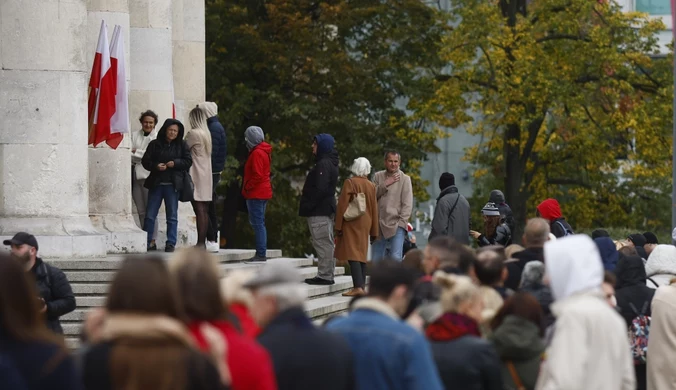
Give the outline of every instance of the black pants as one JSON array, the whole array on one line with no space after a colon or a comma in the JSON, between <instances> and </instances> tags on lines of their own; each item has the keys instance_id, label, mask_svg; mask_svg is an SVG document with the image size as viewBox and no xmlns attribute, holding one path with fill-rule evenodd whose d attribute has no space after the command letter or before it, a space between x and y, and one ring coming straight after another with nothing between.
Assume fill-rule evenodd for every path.
<instances>
[{"instance_id":1,"label":"black pants","mask_svg":"<svg viewBox=\"0 0 676 390\"><path fill-rule=\"evenodd\" d=\"M352 261L348 261L350 268L354 288L365 288L366 270L366 262Z\"/></svg>"},{"instance_id":2,"label":"black pants","mask_svg":"<svg viewBox=\"0 0 676 390\"><path fill-rule=\"evenodd\" d=\"M215 173L212 175L213 185L212 200L209 204L208 209L208 216L209 222L206 236L207 240L212 242L216 242L217 238L218 228L218 220L216 212L216 203L218 196L216 192L217 186L219 184L221 177L221 173Z\"/></svg>"}]
</instances>

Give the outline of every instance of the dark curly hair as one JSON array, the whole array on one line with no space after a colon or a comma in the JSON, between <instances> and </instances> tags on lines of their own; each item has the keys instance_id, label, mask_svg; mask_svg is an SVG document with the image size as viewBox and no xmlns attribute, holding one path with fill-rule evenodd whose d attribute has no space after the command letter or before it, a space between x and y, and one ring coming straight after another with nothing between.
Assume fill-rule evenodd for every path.
<instances>
[{"instance_id":1,"label":"dark curly hair","mask_svg":"<svg viewBox=\"0 0 676 390\"><path fill-rule=\"evenodd\" d=\"M151 110L147 110L141 114L139 118L139 122L143 123L143 118L147 116L149 116L153 118L156 126L158 123L158 115L154 112Z\"/></svg>"}]
</instances>

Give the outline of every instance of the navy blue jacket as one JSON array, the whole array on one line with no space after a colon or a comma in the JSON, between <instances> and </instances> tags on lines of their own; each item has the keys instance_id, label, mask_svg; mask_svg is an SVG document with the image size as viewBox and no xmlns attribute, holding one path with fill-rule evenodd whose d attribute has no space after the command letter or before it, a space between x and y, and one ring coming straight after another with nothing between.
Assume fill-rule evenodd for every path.
<instances>
[{"instance_id":1,"label":"navy blue jacket","mask_svg":"<svg viewBox=\"0 0 676 390\"><path fill-rule=\"evenodd\" d=\"M217 116L215 116L207 119L208 128L211 134L212 142L212 155L211 153L212 171L214 174L222 172L224 170L227 153L227 141L225 131Z\"/></svg>"},{"instance_id":2,"label":"navy blue jacket","mask_svg":"<svg viewBox=\"0 0 676 390\"><path fill-rule=\"evenodd\" d=\"M339 158L337 152L334 148L334 138L328 134L320 134L315 137L317 147L316 164L308 173L302 192L299 210L299 216L303 217L322 216L331 216L335 214L336 210L336 203L335 192L338 180L339 169L338 171Z\"/></svg>"}]
</instances>

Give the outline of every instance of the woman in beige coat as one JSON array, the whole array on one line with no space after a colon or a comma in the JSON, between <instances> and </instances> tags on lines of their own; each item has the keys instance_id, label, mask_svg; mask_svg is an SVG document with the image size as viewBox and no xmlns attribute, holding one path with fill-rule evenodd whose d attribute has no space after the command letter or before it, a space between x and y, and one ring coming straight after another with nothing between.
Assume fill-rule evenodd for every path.
<instances>
[{"instance_id":1,"label":"woman in beige coat","mask_svg":"<svg viewBox=\"0 0 676 390\"><path fill-rule=\"evenodd\" d=\"M186 136L186 142L191 152L193 163L190 169L190 174L193 180L194 186L194 199L192 203L196 218L198 235L197 246L206 250L206 236L209 224L208 213L209 204L212 199L212 187L213 183L212 179L211 158L212 145L211 136L207 124L207 114L201 109L197 107L190 111L189 118L191 129Z\"/></svg>"},{"instance_id":2,"label":"woman in beige coat","mask_svg":"<svg viewBox=\"0 0 676 390\"><path fill-rule=\"evenodd\" d=\"M676 279L672 279L671 284L658 288L652 301L652 312L650 332L648 343L647 366L647 390L655 390L676 389L676 370L674 370L674 361L676 357Z\"/></svg>"},{"instance_id":3,"label":"woman in beige coat","mask_svg":"<svg viewBox=\"0 0 676 390\"><path fill-rule=\"evenodd\" d=\"M337 234L337 240L335 254L336 259L342 262L349 261L353 283L353 289L342 296L351 296L364 295L367 256L370 236L371 241L378 237L379 229L378 209L375 186L368 178L372 166L366 158L360 157L354 161L351 170L354 176L344 181L338 202L335 227ZM345 221L344 215L352 199L359 193L365 194L366 211L362 216L350 221Z\"/></svg>"}]
</instances>

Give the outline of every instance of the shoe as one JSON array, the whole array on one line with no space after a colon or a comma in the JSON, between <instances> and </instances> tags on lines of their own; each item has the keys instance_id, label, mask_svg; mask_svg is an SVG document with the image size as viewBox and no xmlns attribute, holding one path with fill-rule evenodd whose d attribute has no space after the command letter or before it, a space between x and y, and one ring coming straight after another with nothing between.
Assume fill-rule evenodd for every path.
<instances>
[{"instance_id":1,"label":"shoe","mask_svg":"<svg viewBox=\"0 0 676 390\"><path fill-rule=\"evenodd\" d=\"M206 244L199 244L199 243L194 246L194 247L198 249L205 250L206 252L207 246L206 248Z\"/></svg>"},{"instance_id":2,"label":"shoe","mask_svg":"<svg viewBox=\"0 0 676 390\"><path fill-rule=\"evenodd\" d=\"M354 288L342 294L342 296L349 297L362 296L366 294L363 288Z\"/></svg>"},{"instance_id":3,"label":"shoe","mask_svg":"<svg viewBox=\"0 0 676 390\"><path fill-rule=\"evenodd\" d=\"M206 244L206 250L211 253L218 253L220 249L220 248L217 242L207 241Z\"/></svg>"},{"instance_id":4,"label":"shoe","mask_svg":"<svg viewBox=\"0 0 676 390\"><path fill-rule=\"evenodd\" d=\"M165 248L165 252L169 253L173 253L175 250L175 246L170 244L167 244Z\"/></svg>"},{"instance_id":5,"label":"shoe","mask_svg":"<svg viewBox=\"0 0 676 390\"><path fill-rule=\"evenodd\" d=\"M322 278L316 277L313 278L305 279L305 283L307 284L314 285L334 285L336 281L330 280L331 281Z\"/></svg>"},{"instance_id":6,"label":"shoe","mask_svg":"<svg viewBox=\"0 0 676 390\"><path fill-rule=\"evenodd\" d=\"M157 251L157 245L155 243L151 243L147 248L147 251Z\"/></svg>"},{"instance_id":7,"label":"shoe","mask_svg":"<svg viewBox=\"0 0 676 390\"><path fill-rule=\"evenodd\" d=\"M267 259L268 258L264 257L255 256L244 262L247 264L261 264L266 263Z\"/></svg>"}]
</instances>

